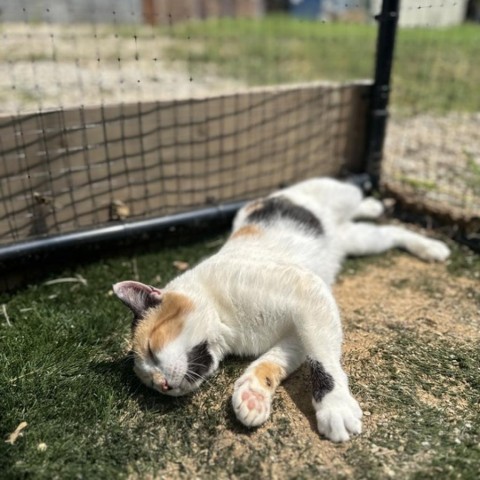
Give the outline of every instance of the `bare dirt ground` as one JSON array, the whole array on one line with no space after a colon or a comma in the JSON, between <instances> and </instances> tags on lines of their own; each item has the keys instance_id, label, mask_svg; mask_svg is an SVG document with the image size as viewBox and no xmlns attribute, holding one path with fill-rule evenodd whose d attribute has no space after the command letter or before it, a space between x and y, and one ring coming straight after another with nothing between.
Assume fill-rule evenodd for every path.
<instances>
[{"instance_id":1,"label":"bare dirt ground","mask_svg":"<svg viewBox=\"0 0 480 480\"><path fill-rule=\"evenodd\" d=\"M385 146L384 181L391 187L401 190L419 201L428 203L437 209L442 208L451 213L453 217L470 218L480 214L480 112L467 114L453 113L440 116L428 114L405 117L393 114L389 122Z\"/></svg>"},{"instance_id":2,"label":"bare dirt ground","mask_svg":"<svg viewBox=\"0 0 480 480\"><path fill-rule=\"evenodd\" d=\"M137 38L133 27L123 31L110 26L77 25L72 33L68 26L41 24L33 26L26 24L9 24L4 28L0 48L0 114L15 114L55 108L64 108L105 104L171 100L201 96L213 93L233 92L244 84L234 79L220 77L216 74L197 76L193 75L188 66L165 58L164 49L173 41L164 36L145 36L145 32Z\"/></svg>"}]
</instances>

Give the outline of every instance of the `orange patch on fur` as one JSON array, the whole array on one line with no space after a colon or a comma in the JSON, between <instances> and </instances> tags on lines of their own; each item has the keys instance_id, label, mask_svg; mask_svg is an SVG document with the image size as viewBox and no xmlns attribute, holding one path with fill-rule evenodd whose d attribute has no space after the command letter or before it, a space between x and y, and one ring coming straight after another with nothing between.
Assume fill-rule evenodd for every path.
<instances>
[{"instance_id":1,"label":"orange patch on fur","mask_svg":"<svg viewBox=\"0 0 480 480\"><path fill-rule=\"evenodd\" d=\"M248 215L259 209L263 207L264 203L264 201L262 200L256 200L246 205L244 208L245 213Z\"/></svg>"},{"instance_id":2,"label":"orange patch on fur","mask_svg":"<svg viewBox=\"0 0 480 480\"><path fill-rule=\"evenodd\" d=\"M250 236L259 235L263 232L262 231L258 226L254 225L245 225L232 234L230 238L236 238L246 236Z\"/></svg>"},{"instance_id":3,"label":"orange patch on fur","mask_svg":"<svg viewBox=\"0 0 480 480\"><path fill-rule=\"evenodd\" d=\"M192 302L189 298L182 294L174 292L165 292L162 298L162 303L157 307L148 312L145 318L141 320L134 332L133 343L133 350L140 356L145 357L149 355L149 348L153 351L160 350L168 343L175 339L181 332L183 328L186 316L194 307Z\"/></svg>"},{"instance_id":4,"label":"orange patch on fur","mask_svg":"<svg viewBox=\"0 0 480 480\"><path fill-rule=\"evenodd\" d=\"M254 373L257 378L262 385L267 389L274 390L280 383L285 377L286 373L284 369L278 365L274 363L270 362L265 362L260 364L255 368Z\"/></svg>"}]
</instances>

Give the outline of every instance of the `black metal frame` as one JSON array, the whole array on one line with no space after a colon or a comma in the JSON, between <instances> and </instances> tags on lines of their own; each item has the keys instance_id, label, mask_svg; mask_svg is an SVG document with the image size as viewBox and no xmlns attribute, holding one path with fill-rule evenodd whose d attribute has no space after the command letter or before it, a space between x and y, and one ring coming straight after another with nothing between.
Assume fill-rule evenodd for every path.
<instances>
[{"instance_id":1,"label":"black metal frame","mask_svg":"<svg viewBox=\"0 0 480 480\"><path fill-rule=\"evenodd\" d=\"M0 262L16 260L25 255L40 255L52 251L92 243L100 243L110 241L117 241L132 236L147 233L165 231L173 227L188 225L203 222L224 221L232 217L235 213L245 202L236 202L218 206L156 218L133 222L120 223L100 228L91 229L64 234L8 245L0 249Z\"/></svg>"},{"instance_id":2,"label":"black metal frame","mask_svg":"<svg viewBox=\"0 0 480 480\"><path fill-rule=\"evenodd\" d=\"M372 91L365 158L366 170L374 189L378 189L380 181L381 167L388 115L388 106L390 90L390 82L400 4L400 0L383 0L381 13L374 18L380 23L377 40L374 80Z\"/></svg>"}]
</instances>

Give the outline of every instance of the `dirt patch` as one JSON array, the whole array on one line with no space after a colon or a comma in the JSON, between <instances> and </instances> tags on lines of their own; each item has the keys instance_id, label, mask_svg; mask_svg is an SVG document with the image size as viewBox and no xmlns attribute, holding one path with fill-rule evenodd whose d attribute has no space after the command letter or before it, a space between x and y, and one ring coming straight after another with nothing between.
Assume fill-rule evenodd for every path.
<instances>
[{"instance_id":1,"label":"dirt patch","mask_svg":"<svg viewBox=\"0 0 480 480\"><path fill-rule=\"evenodd\" d=\"M114 27L105 25L76 25L73 34L70 26L51 24L6 24L2 34L2 43L0 47L0 113L13 114L60 107L64 108L105 104L170 100L203 96L212 93L232 92L245 84L233 79L220 77L212 73L205 73L200 76L193 74L189 65L167 59L164 51L173 41L167 37L143 30L137 31L133 28Z\"/></svg>"},{"instance_id":2,"label":"dirt patch","mask_svg":"<svg viewBox=\"0 0 480 480\"><path fill-rule=\"evenodd\" d=\"M470 218L478 215L480 208L480 137L477 133L480 129L480 113L450 113L442 116L426 114L404 117L393 114L389 122L385 146L385 160L383 166L383 180L387 187L414 201L420 202L438 211L440 209L456 218Z\"/></svg>"},{"instance_id":3,"label":"dirt patch","mask_svg":"<svg viewBox=\"0 0 480 480\"><path fill-rule=\"evenodd\" d=\"M362 349L368 349L378 336L383 337L392 325L419 331L426 331L442 336L450 336L460 340L480 338L480 324L479 307L471 297L470 291L478 287L478 282L472 279L451 276L447 271L445 265L422 262L407 255L398 255L393 260L393 264L388 268L372 265L360 275L343 276L334 288L336 298L343 313L346 336L345 350L357 349L356 345L362 345Z\"/></svg>"}]
</instances>

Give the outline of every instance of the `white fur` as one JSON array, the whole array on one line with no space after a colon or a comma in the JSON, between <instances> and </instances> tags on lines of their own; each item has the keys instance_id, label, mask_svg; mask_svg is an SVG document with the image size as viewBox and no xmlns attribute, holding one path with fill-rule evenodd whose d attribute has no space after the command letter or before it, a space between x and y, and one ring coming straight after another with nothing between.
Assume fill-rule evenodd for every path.
<instances>
[{"instance_id":1,"label":"white fur","mask_svg":"<svg viewBox=\"0 0 480 480\"><path fill-rule=\"evenodd\" d=\"M163 291L173 290L187 295L196 306L187 319L186 327L170 347L155 353L161 363L180 373L168 380L175 387L167 394L176 395L187 393L201 384L203 377L192 385L181 377L187 369L185 352L207 339L214 363L205 377L213 373L226 354L262 356L252 364L235 384L232 402L237 418L247 426L261 425L269 417L273 393L262 387L253 373L255 366L264 361L270 361L281 366L287 376L301 365L307 356L321 363L325 370L334 379L334 388L318 402L314 402L319 432L334 441L345 441L361 431L361 409L350 393L347 378L340 364L342 336L340 316L330 288L345 256L375 254L394 247L401 247L426 260L445 260L450 252L444 244L396 226L380 226L352 221L357 218L376 218L383 213L382 203L372 198L363 199L360 190L354 186L331 179L312 179L273 194L285 196L314 213L322 223L325 233L317 236L307 233L289 220L262 228L262 234L237 236L229 240L218 253L174 280ZM233 232L237 231L248 223L248 206L241 209L235 218ZM137 360L136 368L150 379L146 371L154 369L148 360ZM256 403L254 408L247 408L246 399Z\"/></svg>"}]
</instances>

